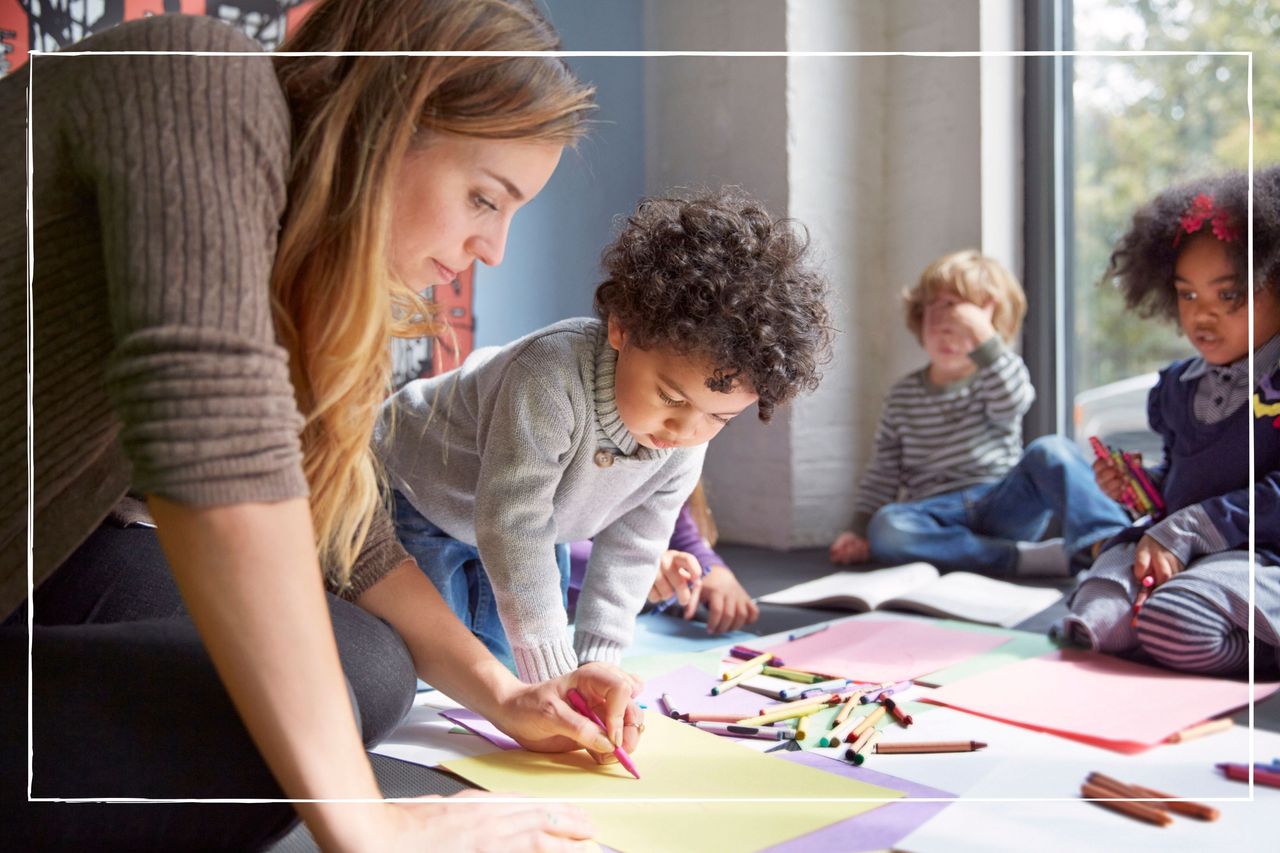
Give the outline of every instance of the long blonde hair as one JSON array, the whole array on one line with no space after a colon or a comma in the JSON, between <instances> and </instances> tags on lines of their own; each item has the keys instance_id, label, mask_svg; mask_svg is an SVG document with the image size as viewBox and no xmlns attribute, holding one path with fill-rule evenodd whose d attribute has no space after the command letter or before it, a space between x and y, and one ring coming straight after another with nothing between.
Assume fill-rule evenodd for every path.
<instances>
[{"instance_id":1,"label":"long blonde hair","mask_svg":"<svg viewBox=\"0 0 1280 853\"><path fill-rule=\"evenodd\" d=\"M595 91L577 80L562 59L547 57L447 57L384 55L275 57L276 69L293 122L293 156L286 213L270 282L277 337L288 352L297 403L305 421L302 438L304 470L311 489L311 509L322 567L339 587L346 586L379 505L379 473L370 445L377 409L389 387L391 335L420 335L438 329L432 307L390 273L387 243L395 179L406 152L438 132L484 138L570 144L582 136ZM560 46L553 30L527 0L324 0L280 50L316 53L351 51L549 51Z\"/></svg>"}]
</instances>

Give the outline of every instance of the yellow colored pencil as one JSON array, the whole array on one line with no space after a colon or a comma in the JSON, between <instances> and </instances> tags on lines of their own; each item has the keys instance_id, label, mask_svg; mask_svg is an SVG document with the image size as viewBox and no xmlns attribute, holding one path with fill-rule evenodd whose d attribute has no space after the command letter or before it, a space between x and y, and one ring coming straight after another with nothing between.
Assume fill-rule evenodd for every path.
<instances>
[{"instance_id":1,"label":"yellow colored pencil","mask_svg":"<svg viewBox=\"0 0 1280 853\"><path fill-rule=\"evenodd\" d=\"M728 690L739 685L742 682L761 673L762 664L758 663L745 670L739 672L734 676L721 681L714 685L710 691L713 696L722 694Z\"/></svg>"},{"instance_id":2,"label":"yellow colored pencil","mask_svg":"<svg viewBox=\"0 0 1280 853\"><path fill-rule=\"evenodd\" d=\"M822 710L833 703L814 703L798 704L775 711L737 721L739 725L762 725L783 720L804 717Z\"/></svg>"},{"instance_id":3,"label":"yellow colored pencil","mask_svg":"<svg viewBox=\"0 0 1280 853\"><path fill-rule=\"evenodd\" d=\"M762 671L767 661L771 659L772 653L766 652L750 659L738 666L722 674L722 680L727 681L731 680L753 669L757 672Z\"/></svg>"},{"instance_id":4,"label":"yellow colored pencil","mask_svg":"<svg viewBox=\"0 0 1280 853\"><path fill-rule=\"evenodd\" d=\"M851 693L839 712L833 719L830 725L831 728L835 728L844 723L851 713L859 704L859 700L865 691L860 690Z\"/></svg>"},{"instance_id":5,"label":"yellow colored pencil","mask_svg":"<svg viewBox=\"0 0 1280 853\"><path fill-rule=\"evenodd\" d=\"M808 737L811 722L814 715L810 714L799 718L796 725L795 739L797 742L802 741Z\"/></svg>"}]
</instances>

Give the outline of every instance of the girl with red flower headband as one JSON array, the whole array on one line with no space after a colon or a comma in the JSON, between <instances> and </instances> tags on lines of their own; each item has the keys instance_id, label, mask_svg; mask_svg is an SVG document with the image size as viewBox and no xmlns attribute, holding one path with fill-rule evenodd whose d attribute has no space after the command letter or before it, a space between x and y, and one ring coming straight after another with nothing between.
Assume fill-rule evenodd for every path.
<instances>
[{"instance_id":1,"label":"girl with red flower headband","mask_svg":"<svg viewBox=\"0 0 1280 853\"><path fill-rule=\"evenodd\" d=\"M1247 303L1248 179L1240 172L1171 188L1139 210L1113 253L1106 275L1123 292L1127 306L1143 316L1175 320L1199 355L1166 366L1148 400L1148 419L1164 443L1164 459L1145 471L1163 493L1167 511L1162 517L1142 519L1107 542L1071 599L1071 612L1056 629L1067 640L1099 651L1143 654L1172 669L1235 677L1247 672L1250 588L1249 511L1251 492L1256 510L1256 660L1259 676L1280 670L1280 430L1267 399L1280 377L1280 165L1258 171L1254 179L1252 323ZM1094 462L1095 479L1106 494L1119 501L1124 486L1120 471L1109 459ZM1249 430L1254 430L1255 463L1249 470Z\"/></svg>"}]
</instances>

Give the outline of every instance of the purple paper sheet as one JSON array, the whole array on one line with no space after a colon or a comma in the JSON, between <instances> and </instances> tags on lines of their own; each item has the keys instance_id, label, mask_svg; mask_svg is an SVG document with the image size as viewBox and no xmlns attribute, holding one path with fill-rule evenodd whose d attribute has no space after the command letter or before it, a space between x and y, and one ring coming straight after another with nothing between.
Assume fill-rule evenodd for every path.
<instances>
[{"instance_id":1,"label":"purple paper sheet","mask_svg":"<svg viewBox=\"0 0 1280 853\"><path fill-rule=\"evenodd\" d=\"M483 737L502 749L516 749L521 748L519 744L501 731L487 719L475 712L465 708L441 711L441 715L474 733Z\"/></svg>"},{"instance_id":2,"label":"purple paper sheet","mask_svg":"<svg viewBox=\"0 0 1280 853\"><path fill-rule=\"evenodd\" d=\"M793 762L887 788L903 791L908 799L895 801L767 849L769 853L859 853L892 848L900 840L932 818L949 804L944 802L913 802L910 798L931 797L952 798L953 794L903 779L810 752L777 752L777 756Z\"/></svg>"},{"instance_id":3,"label":"purple paper sheet","mask_svg":"<svg viewBox=\"0 0 1280 853\"><path fill-rule=\"evenodd\" d=\"M718 696L710 696L710 690L717 682L716 677L696 667L685 666L671 672L646 681L638 701L649 709L648 713L663 713L663 707L659 701L663 693L669 694L678 711L685 712L741 714L741 718L756 716L761 708L777 704L774 700L737 686Z\"/></svg>"}]
</instances>

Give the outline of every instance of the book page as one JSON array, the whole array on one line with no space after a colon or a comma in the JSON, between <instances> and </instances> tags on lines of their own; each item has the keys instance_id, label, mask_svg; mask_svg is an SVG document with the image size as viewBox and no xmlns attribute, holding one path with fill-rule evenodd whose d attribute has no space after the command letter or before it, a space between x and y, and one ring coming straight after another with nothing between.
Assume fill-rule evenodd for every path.
<instances>
[{"instance_id":1,"label":"book page","mask_svg":"<svg viewBox=\"0 0 1280 853\"><path fill-rule=\"evenodd\" d=\"M931 584L916 588L883 602L883 607L907 610L938 616L945 616L1004 627L1011 627L1052 605L1062 598L1062 593L1054 589L1026 587L967 572L954 572L943 576Z\"/></svg>"},{"instance_id":2,"label":"book page","mask_svg":"<svg viewBox=\"0 0 1280 853\"><path fill-rule=\"evenodd\" d=\"M939 575L938 570L928 563L918 562L896 567L869 571L842 571L777 592L760 597L758 602L789 605L816 605L835 606L856 610L874 610L884 601L937 579Z\"/></svg>"}]
</instances>

